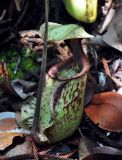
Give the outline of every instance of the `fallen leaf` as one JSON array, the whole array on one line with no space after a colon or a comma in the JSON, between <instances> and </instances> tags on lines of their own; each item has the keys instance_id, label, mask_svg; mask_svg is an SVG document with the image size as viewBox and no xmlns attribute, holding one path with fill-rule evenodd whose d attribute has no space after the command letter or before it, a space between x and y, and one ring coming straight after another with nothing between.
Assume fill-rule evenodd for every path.
<instances>
[{"instance_id":1,"label":"fallen leaf","mask_svg":"<svg viewBox=\"0 0 122 160\"><path fill-rule=\"evenodd\" d=\"M6 131L13 130L17 128L17 124L15 118L15 113L13 112L1 112L0 115L0 132Z\"/></svg>"},{"instance_id":2,"label":"fallen leaf","mask_svg":"<svg viewBox=\"0 0 122 160\"><path fill-rule=\"evenodd\" d=\"M12 130L13 129L17 128L16 120L12 118L8 118L0 120L0 131Z\"/></svg>"},{"instance_id":3,"label":"fallen leaf","mask_svg":"<svg viewBox=\"0 0 122 160\"><path fill-rule=\"evenodd\" d=\"M17 123L15 118L16 114L13 112L4 112L0 113L0 150L2 151L8 147L8 146L12 145L14 139L18 137L22 138L22 140L24 136L22 135L26 135L30 134L30 132L26 130L24 130L20 128L18 128Z\"/></svg>"},{"instance_id":4,"label":"fallen leaf","mask_svg":"<svg viewBox=\"0 0 122 160\"><path fill-rule=\"evenodd\" d=\"M26 135L30 135L30 131L29 130L25 130L22 128L18 127L18 124L20 120L20 115L17 111L16 115L14 112L1 112L0 115L0 133L4 133L8 132L15 133L20 133Z\"/></svg>"},{"instance_id":5,"label":"fallen leaf","mask_svg":"<svg viewBox=\"0 0 122 160\"><path fill-rule=\"evenodd\" d=\"M119 57L119 59L117 59L113 62L112 67L112 68L114 72L115 73L121 64L121 60L122 61Z\"/></svg>"},{"instance_id":6,"label":"fallen leaf","mask_svg":"<svg viewBox=\"0 0 122 160\"><path fill-rule=\"evenodd\" d=\"M109 67L107 62L103 57L102 61L105 71L105 72L117 85L118 86L122 87L122 82L118 79L111 75Z\"/></svg>"},{"instance_id":7,"label":"fallen leaf","mask_svg":"<svg viewBox=\"0 0 122 160\"><path fill-rule=\"evenodd\" d=\"M85 139L85 141L81 138L79 149L79 160L116 160L117 157L117 160L121 160L118 158L122 157L122 152L121 150L106 146L100 147L91 141L88 137L84 137ZM87 141L86 142L86 143L83 142Z\"/></svg>"},{"instance_id":8,"label":"fallen leaf","mask_svg":"<svg viewBox=\"0 0 122 160\"><path fill-rule=\"evenodd\" d=\"M98 154L99 153L109 154L116 155L122 155L122 151L118 149L106 146L102 146L104 147L97 147L93 148L93 152Z\"/></svg>"},{"instance_id":9,"label":"fallen leaf","mask_svg":"<svg viewBox=\"0 0 122 160\"><path fill-rule=\"evenodd\" d=\"M7 132L3 133L0 133L0 150L2 151L12 144L13 143L13 139L16 137L23 137L23 134L19 133L16 133Z\"/></svg>"},{"instance_id":10,"label":"fallen leaf","mask_svg":"<svg viewBox=\"0 0 122 160\"><path fill-rule=\"evenodd\" d=\"M88 105L85 109L85 111L88 116L95 124L99 124L99 128L100 127L106 130L114 132L121 132L122 130L122 95L121 95L117 93L111 92L108 92L104 93L96 94L93 98L90 105Z\"/></svg>"},{"instance_id":11,"label":"fallen leaf","mask_svg":"<svg viewBox=\"0 0 122 160\"><path fill-rule=\"evenodd\" d=\"M106 146L102 146L104 147L96 147L92 148L92 153L86 157L80 160L121 160L122 158L122 151L121 150Z\"/></svg>"},{"instance_id":12,"label":"fallen leaf","mask_svg":"<svg viewBox=\"0 0 122 160\"><path fill-rule=\"evenodd\" d=\"M32 96L34 92L33 93L34 90L30 92L26 92L24 91L29 90L30 87L30 89L33 88L31 89L35 88L36 84L36 83L23 80L19 79L16 79L11 82L11 86L15 92L17 96L18 96L23 99L25 99L30 96Z\"/></svg>"},{"instance_id":13,"label":"fallen leaf","mask_svg":"<svg viewBox=\"0 0 122 160\"><path fill-rule=\"evenodd\" d=\"M89 150L88 150L87 146L84 142L82 138L81 137L79 148L79 160L81 160L90 154Z\"/></svg>"},{"instance_id":14,"label":"fallen leaf","mask_svg":"<svg viewBox=\"0 0 122 160\"><path fill-rule=\"evenodd\" d=\"M30 137L26 137L25 142L16 146L13 148L12 148L6 153L4 158L7 157L11 157L19 155L25 155L23 154L27 155L30 154L31 155L33 153L32 148L32 139L31 141Z\"/></svg>"},{"instance_id":15,"label":"fallen leaf","mask_svg":"<svg viewBox=\"0 0 122 160\"><path fill-rule=\"evenodd\" d=\"M116 11L116 13L112 20L107 29L107 32L104 33L102 37L104 42L110 46L120 51L121 53L122 51L122 40L121 36L122 38L121 33L122 33L121 30L122 26L122 22L120 20L122 17L122 6L120 6Z\"/></svg>"},{"instance_id":16,"label":"fallen leaf","mask_svg":"<svg viewBox=\"0 0 122 160\"><path fill-rule=\"evenodd\" d=\"M98 145L98 144L93 141L93 139L91 139L83 134L82 130L79 128L79 133L81 136L79 148L79 160L83 160L83 158L84 158L91 154L95 154L94 153L93 149L99 146Z\"/></svg>"}]
</instances>

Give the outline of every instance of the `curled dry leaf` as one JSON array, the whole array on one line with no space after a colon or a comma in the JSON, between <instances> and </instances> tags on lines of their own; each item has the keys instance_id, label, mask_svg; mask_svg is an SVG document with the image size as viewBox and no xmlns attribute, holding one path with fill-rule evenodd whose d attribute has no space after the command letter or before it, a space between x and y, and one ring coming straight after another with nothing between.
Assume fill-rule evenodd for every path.
<instances>
[{"instance_id":1,"label":"curled dry leaf","mask_svg":"<svg viewBox=\"0 0 122 160\"><path fill-rule=\"evenodd\" d=\"M117 93L111 92L108 92L104 93L96 94L93 98L90 105L88 105L85 109L85 111L88 116L95 124L99 124L99 128L100 127L106 130L116 132L122 132L122 95L121 95Z\"/></svg>"}]
</instances>

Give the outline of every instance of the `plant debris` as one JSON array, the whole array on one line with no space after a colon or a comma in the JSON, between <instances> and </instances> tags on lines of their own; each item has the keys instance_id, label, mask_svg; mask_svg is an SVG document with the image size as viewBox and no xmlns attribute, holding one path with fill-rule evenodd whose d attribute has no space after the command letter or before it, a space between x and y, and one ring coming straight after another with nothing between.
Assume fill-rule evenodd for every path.
<instances>
[{"instance_id":1,"label":"plant debris","mask_svg":"<svg viewBox=\"0 0 122 160\"><path fill-rule=\"evenodd\" d=\"M101 128L102 128L109 131L114 132L122 132L122 122L121 118L122 110L121 102L122 98L122 95L119 94L114 92L108 92L104 93L100 93L95 95L94 96L90 104L85 109L86 114L87 114L92 121Z\"/></svg>"},{"instance_id":2,"label":"plant debris","mask_svg":"<svg viewBox=\"0 0 122 160\"><path fill-rule=\"evenodd\" d=\"M32 139L30 129L32 125L34 111L40 74L40 66L43 60L42 55L44 48L44 42L43 38L44 32L44 0L38 0L34 1L16 0L9 2L6 0L0 2L0 60L0 146L0 160L24 160L28 159L70 160L118 160L122 159L122 108L121 104L122 98L122 34L122 1L107 0L96 1L96 5L98 3L97 11L93 21L95 23L87 24L80 22L81 20L87 22L86 16L78 18L73 15L69 10L71 6L67 7L63 0L50 0L49 11L49 27L47 49L48 49L46 67L46 83L51 79L60 79L61 86L56 91L57 82L51 86L51 91L55 91L54 94L45 94L47 83L43 91L43 98L42 98L44 105L49 104L45 108L41 109L40 118L41 126L43 130L43 134L49 134L49 139L51 136L49 130L47 132L47 127L51 130L54 126L55 115L60 121L60 125L67 121L65 119L68 114L69 121L71 122L71 114L75 115L75 121L77 118L76 114L77 112L74 108L74 112L67 111L66 115L62 109L63 118L61 118L57 106L53 108L49 102L49 98L53 100L53 104L57 104L57 100L61 97L60 93L67 86L65 83L70 83L70 78L79 73L75 62L71 63L75 66L70 67L68 59L72 60L73 46L77 50L78 45L72 39L70 44L66 39L79 38L84 38L79 42L82 44L83 50L90 64L89 71L87 75L86 88L84 94L84 111L83 116L79 114L79 121L80 125L75 128L75 131L72 136L66 136L71 128L70 124L68 129L64 131L62 126L60 131L66 139L49 145L49 140L47 137L48 145L40 146L36 145ZM82 98L83 94L80 93L72 95L73 90L73 86L67 94L65 92L65 102L73 101L74 99L80 102L79 97ZM78 55L74 58L80 65L80 56ZM61 67L63 63L68 68L62 71ZM24 108L24 115L22 115L23 105L27 107ZM56 133L52 136L56 138L58 134ZM83 105L79 102L79 109ZM76 82L76 78L73 82L72 87ZM56 70L57 64L59 71ZM44 120L45 115L48 119ZM70 92L71 94L70 98L68 98ZM60 126L58 120L56 123ZM80 69L84 66L81 64ZM29 125L25 127L25 123ZM61 99L59 102L62 103ZM28 130L23 129L24 127Z\"/></svg>"}]
</instances>

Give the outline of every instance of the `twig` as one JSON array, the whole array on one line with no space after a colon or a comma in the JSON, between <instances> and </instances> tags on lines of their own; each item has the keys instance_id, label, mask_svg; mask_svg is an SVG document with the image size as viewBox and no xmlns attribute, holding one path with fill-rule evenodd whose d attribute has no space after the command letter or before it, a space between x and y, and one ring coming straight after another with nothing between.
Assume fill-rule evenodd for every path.
<instances>
[{"instance_id":1,"label":"twig","mask_svg":"<svg viewBox=\"0 0 122 160\"><path fill-rule=\"evenodd\" d=\"M16 7L17 11L21 12L19 11L21 11L21 7L20 6L21 0L14 0L15 2Z\"/></svg>"},{"instance_id":2,"label":"twig","mask_svg":"<svg viewBox=\"0 0 122 160\"><path fill-rule=\"evenodd\" d=\"M14 70L14 74L16 74L18 69L18 67L21 61L21 57L19 55L17 63Z\"/></svg>"},{"instance_id":3,"label":"twig","mask_svg":"<svg viewBox=\"0 0 122 160\"><path fill-rule=\"evenodd\" d=\"M5 16L6 12L6 10L4 9L0 17L0 21L2 21Z\"/></svg>"},{"instance_id":4,"label":"twig","mask_svg":"<svg viewBox=\"0 0 122 160\"><path fill-rule=\"evenodd\" d=\"M107 62L105 58L102 58L102 61L105 71L106 74L111 77L111 75L109 67Z\"/></svg>"}]
</instances>

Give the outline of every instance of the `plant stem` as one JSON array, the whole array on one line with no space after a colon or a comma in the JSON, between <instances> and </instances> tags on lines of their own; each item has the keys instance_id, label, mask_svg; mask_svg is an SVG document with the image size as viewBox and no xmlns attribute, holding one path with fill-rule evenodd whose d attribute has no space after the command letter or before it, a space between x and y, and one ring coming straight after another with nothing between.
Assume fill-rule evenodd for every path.
<instances>
[{"instance_id":1,"label":"plant stem","mask_svg":"<svg viewBox=\"0 0 122 160\"><path fill-rule=\"evenodd\" d=\"M44 42L44 47L42 59L41 70L40 74L40 78L39 82L38 87L37 97L35 110L34 117L33 121L31 135L32 133L32 138L36 144L40 144L39 134L40 128L40 108L42 96L43 89L45 82L45 70L46 66L47 54L47 46L48 30L48 20L49 4L49 0L45 0L45 27Z\"/></svg>"}]
</instances>

